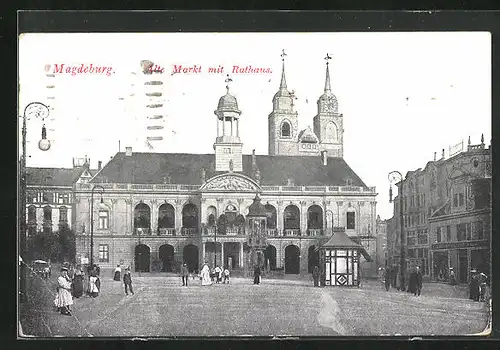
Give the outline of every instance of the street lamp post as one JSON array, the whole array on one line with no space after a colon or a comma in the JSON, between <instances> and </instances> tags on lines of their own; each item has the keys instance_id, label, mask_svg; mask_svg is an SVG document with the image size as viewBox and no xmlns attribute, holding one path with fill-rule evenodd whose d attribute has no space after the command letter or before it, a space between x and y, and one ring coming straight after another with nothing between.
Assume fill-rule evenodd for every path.
<instances>
[{"instance_id":1,"label":"street lamp post","mask_svg":"<svg viewBox=\"0 0 500 350\"><path fill-rule=\"evenodd\" d=\"M20 165L20 172L21 176L20 181L19 221L19 235L20 255L26 262L27 258L27 236L26 213L26 206L27 202L26 195L27 182L26 161L26 139L27 131L26 122L29 117L39 118L43 120L48 117L50 112L48 107L44 104L40 102L30 102L25 108L23 114L22 137L22 153ZM27 301L26 286L26 274L25 265L21 262L20 267L19 275L20 299L22 301ZM38 144L39 149L46 152L50 147L50 141L46 139L46 129L44 125L42 128L42 138Z\"/></svg>"},{"instance_id":2,"label":"street lamp post","mask_svg":"<svg viewBox=\"0 0 500 350\"><path fill-rule=\"evenodd\" d=\"M389 190L389 202L391 203L393 202L392 195L392 183L396 183L399 182L400 184L398 196L399 196L399 202L400 224L400 286L402 290L405 285L406 260L405 256L404 235L404 227L403 204L403 178L402 174L398 171L391 171L388 176L391 186Z\"/></svg>"},{"instance_id":3,"label":"street lamp post","mask_svg":"<svg viewBox=\"0 0 500 350\"><path fill-rule=\"evenodd\" d=\"M98 185L94 185L91 191L91 205L90 212L91 210L90 227L90 231L91 229L90 236L90 266L92 270L94 267L94 259L93 251L94 243L93 239L94 225L94 192L96 189L100 190L101 199L100 200L101 205L103 202L103 200L102 196L104 192L104 188L102 186Z\"/></svg>"}]
</instances>

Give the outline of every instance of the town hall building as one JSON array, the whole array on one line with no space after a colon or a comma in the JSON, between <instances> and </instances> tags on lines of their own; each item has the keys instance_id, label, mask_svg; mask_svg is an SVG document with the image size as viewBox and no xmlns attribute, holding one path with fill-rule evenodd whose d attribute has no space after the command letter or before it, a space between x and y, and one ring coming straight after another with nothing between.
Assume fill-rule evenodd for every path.
<instances>
[{"instance_id":1,"label":"town hall building","mask_svg":"<svg viewBox=\"0 0 500 350\"><path fill-rule=\"evenodd\" d=\"M227 86L227 93L219 99L214 118L214 152L202 154L164 153L138 153L127 147L125 152L118 152L88 183L75 183L74 188L77 243L77 260L88 261L90 250L89 230L92 206L94 222L93 226L94 260L101 268L112 268L118 264L130 265L133 271L176 271L184 261L191 271L198 270L205 261L211 266L215 264L228 266L232 270L246 271L252 268L249 208L256 200L265 208L264 233L264 266L267 271L282 271L286 274L309 273L318 262L317 246L330 238L335 228L344 227L346 235L361 244L361 238L376 234L376 192L374 187L368 187L343 159L343 115L338 113L338 102L331 90L327 61L324 92L317 101L318 111L313 120L314 129L298 130L298 116L293 104L293 95L286 87L284 59L280 86L272 101L272 110L268 117L269 135L269 155L242 154L243 141L240 137L239 121L242 114L236 98ZM93 206L91 201L93 188Z\"/></svg>"}]
</instances>

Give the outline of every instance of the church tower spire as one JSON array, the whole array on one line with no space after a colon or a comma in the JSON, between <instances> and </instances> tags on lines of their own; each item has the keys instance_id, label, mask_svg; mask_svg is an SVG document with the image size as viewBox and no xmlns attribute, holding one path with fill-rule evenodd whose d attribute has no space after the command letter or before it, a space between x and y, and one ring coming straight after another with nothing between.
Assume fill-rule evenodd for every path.
<instances>
[{"instance_id":1,"label":"church tower spire","mask_svg":"<svg viewBox=\"0 0 500 350\"><path fill-rule=\"evenodd\" d=\"M317 115L313 118L314 132L320 141L320 151L327 151L327 155L331 157L343 157L343 115L338 113L338 102L336 96L332 93L331 88L329 66L329 62L332 58L328 52L325 58L326 66L324 92L317 101L318 111Z\"/></svg>"},{"instance_id":2,"label":"church tower spire","mask_svg":"<svg viewBox=\"0 0 500 350\"><path fill-rule=\"evenodd\" d=\"M217 109L213 112L217 117L217 138L214 144L215 156L215 171L242 171L242 145L239 135L239 120L241 112L238 108L237 98L229 93L229 84L232 80L227 73L226 84L226 94L219 99Z\"/></svg>"},{"instance_id":3,"label":"church tower spire","mask_svg":"<svg viewBox=\"0 0 500 350\"><path fill-rule=\"evenodd\" d=\"M298 133L298 120L297 113L293 109L293 92L288 91L287 87L285 69L285 58L287 55L283 49L281 54L282 66L282 71L280 84L278 92L273 96L273 110L269 116L268 120L269 134L269 155L291 155L292 150L296 142Z\"/></svg>"}]
</instances>

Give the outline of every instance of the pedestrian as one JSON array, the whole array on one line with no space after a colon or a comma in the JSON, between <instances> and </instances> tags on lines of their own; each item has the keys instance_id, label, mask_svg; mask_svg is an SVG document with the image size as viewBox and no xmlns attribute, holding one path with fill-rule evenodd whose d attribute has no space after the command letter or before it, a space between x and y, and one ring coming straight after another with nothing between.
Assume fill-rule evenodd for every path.
<instances>
[{"instance_id":1,"label":"pedestrian","mask_svg":"<svg viewBox=\"0 0 500 350\"><path fill-rule=\"evenodd\" d=\"M58 284L56 297L54 303L58 310L62 315L66 315L71 316L70 306L73 305L73 299L71 293L72 286L71 281L68 275L68 267L61 267L61 273L57 280Z\"/></svg>"},{"instance_id":2,"label":"pedestrian","mask_svg":"<svg viewBox=\"0 0 500 350\"><path fill-rule=\"evenodd\" d=\"M312 275L314 283L314 287L319 287L320 270L318 266L316 265L315 265L312 272Z\"/></svg>"},{"instance_id":3,"label":"pedestrian","mask_svg":"<svg viewBox=\"0 0 500 350\"><path fill-rule=\"evenodd\" d=\"M413 271L410 275L409 289L412 294L413 292L415 296L420 296L422 287L422 274L421 274L419 266L417 266L414 272Z\"/></svg>"},{"instance_id":4,"label":"pedestrian","mask_svg":"<svg viewBox=\"0 0 500 350\"><path fill-rule=\"evenodd\" d=\"M114 276L114 280L116 281L120 281L121 279L121 268L119 264L118 264L116 268L115 267Z\"/></svg>"},{"instance_id":5,"label":"pedestrian","mask_svg":"<svg viewBox=\"0 0 500 350\"><path fill-rule=\"evenodd\" d=\"M485 297L487 285L487 275L481 272L477 275L479 287L479 301L485 301Z\"/></svg>"},{"instance_id":6,"label":"pedestrian","mask_svg":"<svg viewBox=\"0 0 500 350\"><path fill-rule=\"evenodd\" d=\"M257 265L254 270L254 283L252 284L256 285L260 284L260 279L261 271L259 266Z\"/></svg>"},{"instance_id":7,"label":"pedestrian","mask_svg":"<svg viewBox=\"0 0 500 350\"><path fill-rule=\"evenodd\" d=\"M73 297L78 298L80 298L83 294L84 289L83 286L84 274L82 270L81 266L77 266L77 267L74 274L72 282L72 293Z\"/></svg>"},{"instance_id":8,"label":"pedestrian","mask_svg":"<svg viewBox=\"0 0 500 350\"><path fill-rule=\"evenodd\" d=\"M224 278L224 283L223 281L224 285L226 282L226 280L229 285L229 280L230 272L228 268L226 267L223 272Z\"/></svg>"},{"instance_id":9,"label":"pedestrian","mask_svg":"<svg viewBox=\"0 0 500 350\"><path fill-rule=\"evenodd\" d=\"M476 301L479 301L479 283L477 275L477 271L474 269L470 271L469 286L469 299Z\"/></svg>"},{"instance_id":10,"label":"pedestrian","mask_svg":"<svg viewBox=\"0 0 500 350\"><path fill-rule=\"evenodd\" d=\"M205 262L201 270L201 274L200 272L201 278L201 285L203 286L207 286L212 284L212 282L210 274L210 270L208 266L207 262Z\"/></svg>"},{"instance_id":11,"label":"pedestrian","mask_svg":"<svg viewBox=\"0 0 500 350\"><path fill-rule=\"evenodd\" d=\"M89 295L94 298L97 297L100 291L100 281L98 277L97 276L97 271L95 270L93 270L89 278Z\"/></svg>"},{"instance_id":12,"label":"pedestrian","mask_svg":"<svg viewBox=\"0 0 500 350\"><path fill-rule=\"evenodd\" d=\"M389 291L391 284L392 277L391 272L391 268L390 270L389 268L385 270L384 275L384 279L385 287L386 291Z\"/></svg>"},{"instance_id":13,"label":"pedestrian","mask_svg":"<svg viewBox=\"0 0 500 350\"><path fill-rule=\"evenodd\" d=\"M217 265L214 271L215 275L216 283L218 284L221 280L221 276L222 272L221 268Z\"/></svg>"},{"instance_id":14,"label":"pedestrian","mask_svg":"<svg viewBox=\"0 0 500 350\"><path fill-rule=\"evenodd\" d=\"M451 285L455 285L457 284L455 274L453 267L448 268L450 269L450 283Z\"/></svg>"},{"instance_id":15,"label":"pedestrian","mask_svg":"<svg viewBox=\"0 0 500 350\"><path fill-rule=\"evenodd\" d=\"M182 285L183 286L188 286L188 282L189 272L186 263L184 263L181 267Z\"/></svg>"},{"instance_id":16,"label":"pedestrian","mask_svg":"<svg viewBox=\"0 0 500 350\"><path fill-rule=\"evenodd\" d=\"M130 267L129 268L128 266L123 275L123 281L125 290L125 294L128 295L128 290L130 290L130 292L133 296L134 294L134 292L132 286L132 282L131 278Z\"/></svg>"}]
</instances>

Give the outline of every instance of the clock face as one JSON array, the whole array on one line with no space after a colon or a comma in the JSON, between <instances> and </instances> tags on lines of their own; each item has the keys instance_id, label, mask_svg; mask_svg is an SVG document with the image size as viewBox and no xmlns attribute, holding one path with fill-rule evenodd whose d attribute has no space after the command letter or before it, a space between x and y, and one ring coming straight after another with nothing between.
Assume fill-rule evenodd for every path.
<instances>
[{"instance_id":1,"label":"clock face","mask_svg":"<svg viewBox=\"0 0 500 350\"><path fill-rule=\"evenodd\" d=\"M335 112L337 109L338 104L336 98L333 96L328 96L327 100L326 109L327 112Z\"/></svg>"}]
</instances>

